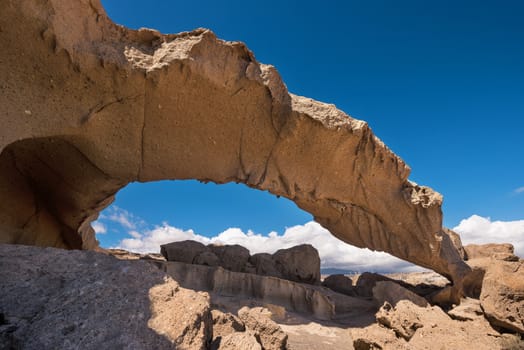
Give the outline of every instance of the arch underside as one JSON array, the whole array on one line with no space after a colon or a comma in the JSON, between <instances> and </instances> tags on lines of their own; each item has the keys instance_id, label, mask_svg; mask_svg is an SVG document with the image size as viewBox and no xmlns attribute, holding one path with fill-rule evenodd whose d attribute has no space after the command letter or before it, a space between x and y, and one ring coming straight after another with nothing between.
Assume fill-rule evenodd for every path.
<instances>
[{"instance_id":1,"label":"arch underside","mask_svg":"<svg viewBox=\"0 0 524 350\"><path fill-rule=\"evenodd\" d=\"M274 67L258 63L243 43L219 41L210 31L201 29L186 33L166 35L150 30L133 31L113 24L97 1L62 2L57 0L48 2L8 0L0 16L1 76L5 78L2 83L0 122L4 127L0 135L0 195L4 199L0 205L0 242L31 244L69 248L95 249L97 245L90 223L112 200L114 194L131 181L152 181L168 179L193 179L223 183L235 181L291 199L339 239L354 245L387 252L400 258L434 270L453 279L461 277L468 270L446 232L442 231L441 196L430 189L410 182L408 166L375 137L366 123L352 118L333 106L289 93Z\"/></svg>"}]
</instances>

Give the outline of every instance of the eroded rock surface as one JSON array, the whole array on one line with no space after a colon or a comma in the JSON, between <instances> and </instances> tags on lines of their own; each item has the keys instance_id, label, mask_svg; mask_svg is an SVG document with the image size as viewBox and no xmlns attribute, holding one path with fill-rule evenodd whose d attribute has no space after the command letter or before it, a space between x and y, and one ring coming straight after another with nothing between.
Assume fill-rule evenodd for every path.
<instances>
[{"instance_id":1,"label":"eroded rock surface","mask_svg":"<svg viewBox=\"0 0 524 350\"><path fill-rule=\"evenodd\" d=\"M211 244L207 246L195 241L187 240L161 245L161 254L169 261L208 266L219 266L227 270L235 272L242 272L275 277L301 283L320 284L320 258L318 252L312 245L304 244L285 249L281 249L273 254L259 253L251 256L248 249L239 245L221 245Z\"/></svg>"},{"instance_id":2,"label":"eroded rock surface","mask_svg":"<svg viewBox=\"0 0 524 350\"><path fill-rule=\"evenodd\" d=\"M101 253L0 244L0 312L4 318L5 327L0 327L1 349L101 349L105 348L162 349L206 349L211 340L213 326L208 295L181 288L179 284L146 261L123 261Z\"/></svg>"},{"instance_id":3,"label":"eroded rock surface","mask_svg":"<svg viewBox=\"0 0 524 350\"><path fill-rule=\"evenodd\" d=\"M322 285L336 292L341 293L346 295L355 296L357 295L356 288L352 283L352 279L344 275L340 274L334 274L336 275L331 275L327 277L322 281Z\"/></svg>"},{"instance_id":4,"label":"eroded rock surface","mask_svg":"<svg viewBox=\"0 0 524 350\"><path fill-rule=\"evenodd\" d=\"M524 334L524 261L516 262L497 261L493 260L484 277L480 299L481 306L484 312L492 324Z\"/></svg>"},{"instance_id":5,"label":"eroded rock surface","mask_svg":"<svg viewBox=\"0 0 524 350\"><path fill-rule=\"evenodd\" d=\"M358 349L408 349L412 350L427 349L480 349L484 350L501 349L520 349L524 344L518 336L499 333L490 327L489 323L483 318L477 318L473 320L461 321L451 319L443 310L436 306L426 307L420 307L406 300L401 300L394 307L387 303L376 313L377 323L363 328L351 329L354 347Z\"/></svg>"},{"instance_id":6,"label":"eroded rock surface","mask_svg":"<svg viewBox=\"0 0 524 350\"><path fill-rule=\"evenodd\" d=\"M111 22L98 0L61 1L3 0L0 15L0 71L1 81L0 184L0 242L74 248L94 249L97 245L90 223L112 200L115 193L131 181L151 181L167 179L193 179L223 183L235 181L291 199L339 239L357 246L388 252L398 257L432 269L459 282L468 269L448 234L442 230L441 195L407 180L411 169L376 137L366 123L352 118L332 105L290 94L274 67L259 63L243 43L218 40L210 30L200 29L185 33L165 35L150 29L130 30Z\"/></svg>"},{"instance_id":7,"label":"eroded rock surface","mask_svg":"<svg viewBox=\"0 0 524 350\"><path fill-rule=\"evenodd\" d=\"M288 335L283 332L280 326L270 319L270 312L266 309L259 307L252 308L244 307L238 311L238 316L244 323L246 327L256 333L263 349L270 350L286 350Z\"/></svg>"}]
</instances>

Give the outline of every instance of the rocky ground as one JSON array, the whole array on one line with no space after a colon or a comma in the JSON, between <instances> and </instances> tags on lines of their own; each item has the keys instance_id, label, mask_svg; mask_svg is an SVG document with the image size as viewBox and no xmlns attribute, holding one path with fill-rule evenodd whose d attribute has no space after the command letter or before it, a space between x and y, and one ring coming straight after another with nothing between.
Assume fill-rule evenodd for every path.
<instances>
[{"instance_id":1,"label":"rocky ground","mask_svg":"<svg viewBox=\"0 0 524 350\"><path fill-rule=\"evenodd\" d=\"M219 266L198 266L201 280L214 279L215 283L202 282L200 288L188 289L185 284L199 278L175 280L169 273L184 268L193 273L189 266L196 265L164 260L161 255L139 255L116 250L113 254L0 244L0 349L92 349L111 348L134 349L353 349L524 349L522 336L508 328L524 319L508 318L505 323L485 314L490 307L482 298L464 298L461 304L449 309L430 304L421 294L433 288L421 288L419 281L440 289L445 280L433 273L407 274L387 277L374 274L364 274L357 279L346 294L338 293L324 286L287 281L281 278L226 270ZM305 310L300 306L300 302L319 303L327 300L332 307L330 314ZM506 300L504 305L508 311L516 304ZM265 293L250 290L247 285L255 285ZM517 263L503 260L501 270L506 264ZM288 301L278 296L287 292ZM498 273L499 285L505 276ZM401 277L404 282L390 279ZM235 290L228 283L238 285ZM496 302L491 307L497 309Z\"/></svg>"}]
</instances>

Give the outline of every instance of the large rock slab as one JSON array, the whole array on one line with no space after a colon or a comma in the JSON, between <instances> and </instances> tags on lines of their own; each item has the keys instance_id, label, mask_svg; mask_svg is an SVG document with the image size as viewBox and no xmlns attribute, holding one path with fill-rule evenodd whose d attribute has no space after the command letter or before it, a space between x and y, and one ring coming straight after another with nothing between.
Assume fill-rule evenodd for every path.
<instances>
[{"instance_id":1,"label":"large rock slab","mask_svg":"<svg viewBox=\"0 0 524 350\"><path fill-rule=\"evenodd\" d=\"M100 349L104 348L163 349L206 349L212 337L212 321L208 295L181 288L175 281L148 262L119 260L101 253L0 244L0 313L4 316L5 332L0 328L0 338L4 343L2 348L45 349Z\"/></svg>"},{"instance_id":2,"label":"large rock slab","mask_svg":"<svg viewBox=\"0 0 524 350\"><path fill-rule=\"evenodd\" d=\"M407 300L420 307L424 307L429 305L428 301L424 298L403 287L399 284L391 281L377 281L373 289L373 298L379 306L384 304L386 302L395 306L399 301L403 300Z\"/></svg>"},{"instance_id":3,"label":"large rock slab","mask_svg":"<svg viewBox=\"0 0 524 350\"><path fill-rule=\"evenodd\" d=\"M208 248L203 244L199 242L191 240L187 240L183 241L179 241L161 245L160 249L161 253L167 261L177 261L190 264L195 262L195 259L203 253L208 251Z\"/></svg>"},{"instance_id":4,"label":"large rock slab","mask_svg":"<svg viewBox=\"0 0 524 350\"><path fill-rule=\"evenodd\" d=\"M304 244L285 249L281 249L273 254L273 259L276 263L276 267L282 274L283 278L297 282L313 284L320 284L320 259L318 251L311 244Z\"/></svg>"},{"instance_id":5,"label":"large rock slab","mask_svg":"<svg viewBox=\"0 0 524 350\"><path fill-rule=\"evenodd\" d=\"M352 280L348 277L344 275L340 274L334 274L336 275L331 275L325 278L322 282L322 286L323 286L332 290L339 293L351 296L357 296L356 288L353 284Z\"/></svg>"},{"instance_id":6,"label":"large rock slab","mask_svg":"<svg viewBox=\"0 0 524 350\"><path fill-rule=\"evenodd\" d=\"M469 261L472 260L488 258L492 257L498 260L514 261L518 261L519 259L514 253L514 245L507 243L500 244L494 243L489 244L469 244L464 247L466 259Z\"/></svg>"},{"instance_id":7,"label":"large rock slab","mask_svg":"<svg viewBox=\"0 0 524 350\"><path fill-rule=\"evenodd\" d=\"M219 265L225 268L225 269L237 272L245 272L246 268L250 255L249 250L246 248L239 245L209 245L208 247L219 259Z\"/></svg>"},{"instance_id":8,"label":"large rock slab","mask_svg":"<svg viewBox=\"0 0 524 350\"><path fill-rule=\"evenodd\" d=\"M482 290L480 296L480 300L481 306L487 318L493 325L524 334L524 261L514 262L509 262L492 259L492 262L486 272L482 285Z\"/></svg>"},{"instance_id":9,"label":"large rock slab","mask_svg":"<svg viewBox=\"0 0 524 350\"><path fill-rule=\"evenodd\" d=\"M289 93L275 68L258 62L243 43L220 41L210 30L200 29L185 33L165 35L150 29L130 30L112 23L98 0L65 1L3 0L0 15L0 74L2 78L0 100L0 198L0 242L62 247L94 249L97 245L91 223L112 200L115 193L130 182L170 179L193 179L223 183L234 181L290 199L341 240L357 246L384 251L459 281L468 270L448 234L442 230L441 195L428 188L409 181L410 168L377 138L366 123L352 118L334 106Z\"/></svg>"},{"instance_id":10,"label":"large rock slab","mask_svg":"<svg viewBox=\"0 0 524 350\"><path fill-rule=\"evenodd\" d=\"M368 305L348 296L340 295L340 299L334 298L335 293L323 288L306 284L302 284L269 276L263 276L226 270L220 267L214 267L176 262L158 262L156 264L185 288L212 292L220 295L253 298L269 303L280 305L290 310L307 313L324 320L330 319L336 314L337 303L340 309L361 304L365 307Z\"/></svg>"}]
</instances>

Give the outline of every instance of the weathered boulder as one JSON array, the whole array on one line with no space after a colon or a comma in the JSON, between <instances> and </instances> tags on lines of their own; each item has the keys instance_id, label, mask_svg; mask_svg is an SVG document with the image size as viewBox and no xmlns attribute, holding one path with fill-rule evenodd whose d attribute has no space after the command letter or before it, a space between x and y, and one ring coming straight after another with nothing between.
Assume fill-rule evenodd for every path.
<instances>
[{"instance_id":1,"label":"weathered boulder","mask_svg":"<svg viewBox=\"0 0 524 350\"><path fill-rule=\"evenodd\" d=\"M285 279L298 282L312 284L320 284L320 258L317 250L311 244L304 244L285 249L281 249L273 254L273 259L277 268Z\"/></svg>"},{"instance_id":2,"label":"weathered boulder","mask_svg":"<svg viewBox=\"0 0 524 350\"><path fill-rule=\"evenodd\" d=\"M196 257L205 252L209 249L203 244L199 242L191 240L186 240L184 241L180 241L174 242L167 244L161 245L161 253L167 261L175 261L187 263L193 263Z\"/></svg>"},{"instance_id":3,"label":"weathered boulder","mask_svg":"<svg viewBox=\"0 0 524 350\"><path fill-rule=\"evenodd\" d=\"M95 249L97 245L91 223L102 209L111 203L116 192L132 181L153 181L167 179L193 179L223 183L235 181L291 199L339 239L354 245L382 251L431 269L457 281L468 271L450 237L442 230L441 195L428 188L408 181L410 168L377 138L366 123L352 118L334 106L289 93L275 68L258 62L243 43L220 41L210 30L200 29L185 33L164 35L151 29L130 30L112 23L98 0L66 1L4 0L0 14L0 74L2 78L0 100L0 199L0 242L75 248Z\"/></svg>"},{"instance_id":4,"label":"weathered boulder","mask_svg":"<svg viewBox=\"0 0 524 350\"><path fill-rule=\"evenodd\" d=\"M354 328L349 331L354 341L355 348L364 349L408 349L412 350L425 349L477 349L481 350L504 349L521 349L524 343L517 337L505 336L492 329L487 321L482 317L467 321L460 321L452 319L438 307L420 307L406 300L400 300L395 307L387 303L376 313L377 323L363 328Z\"/></svg>"},{"instance_id":5,"label":"weathered boulder","mask_svg":"<svg viewBox=\"0 0 524 350\"><path fill-rule=\"evenodd\" d=\"M424 327L424 326L416 311L411 309L410 307L404 308L404 304L399 304L398 310L386 301L384 304L376 314L377 322L382 325L393 330L397 336L401 337L408 341L410 340L415 333L417 329ZM403 312L397 312L402 308Z\"/></svg>"},{"instance_id":6,"label":"weathered boulder","mask_svg":"<svg viewBox=\"0 0 524 350\"><path fill-rule=\"evenodd\" d=\"M365 272L359 275L355 284L357 295L364 297L373 297L373 289L378 281L385 281L396 282L391 278L375 273Z\"/></svg>"},{"instance_id":7,"label":"weathered boulder","mask_svg":"<svg viewBox=\"0 0 524 350\"><path fill-rule=\"evenodd\" d=\"M256 274L260 275L271 276L279 278L284 278L281 272L277 269L276 264L274 260L272 255L268 253L258 253L253 255L249 258L249 262L255 267Z\"/></svg>"},{"instance_id":8,"label":"weathered boulder","mask_svg":"<svg viewBox=\"0 0 524 350\"><path fill-rule=\"evenodd\" d=\"M244 272L250 256L249 250L239 245L214 245L212 244L207 247L218 257L220 261L219 265L228 270L238 272Z\"/></svg>"},{"instance_id":9,"label":"weathered boulder","mask_svg":"<svg viewBox=\"0 0 524 350\"><path fill-rule=\"evenodd\" d=\"M214 341L211 347L212 350L237 350L241 349L252 350L261 350L263 349L259 342L258 342L255 334L251 332L236 332L224 336Z\"/></svg>"},{"instance_id":10,"label":"weathered boulder","mask_svg":"<svg viewBox=\"0 0 524 350\"><path fill-rule=\"evenodd\" d=\"M524 261L514 262L509 262L492 259L492 262L486 272L482 285L482 290L480 296L480 300L481 306L487 318L493 325L524 334Z\"/></svg>"},{"instance_id":11,"label":"weathered boulder","mask_svg":"<svg viewBox=\"0 0 524 350\"><path fill-rule=\"evenodd\" d=\"M245 327L242 321L236 316L230 313L225 313L216 309L211 311L213 322L213 338L223 337L232 333L245 331Z\"/></svg>"},{"instance_id":12,"label":"weathered boulder","mask_svg":"<svg viewBox=\"0 0 524 350\"><path fill-rule=\"evenodd\" d=\"M355 286L353 286L352 281L349 277L341 274L334 274L336 275L331 275L325 278L322 282L322 286L326 287L336 292L352 296L356 296L357 294Z\"/></svg>"},{"instance_id":13,"label":"weathered boulder","mask_svg":"<svg viewBox=\"0 0 524 350\"><path fill-rule=\"evenodd\" d=\"M287 341L288 336L282 330L279 325L270 319L271 313L266 309L259 307L252 308L244 307L238 311L238 316L244 323L247 328L255 333L257 338L262 346L266 350L281 350L286 349Z\"/></svg>"},{"instance_id":14,"label":"weathered boulder","mask_svg":"<svg viewBox=\"0 0 524 350\"><path fill-rule=\"evenodd\" d=\"M428 306L429 304L426 299L418 295L403 287L397 283L389 281L377 281L374 286L372 290L373 294L373 298L377 303L378 305L382 305L386 302L394 306L401 300L407 300L418 306L423 307Z\"/></svg>"},{"instance_id":15,"label":"weathered boulder","mask_svg":"<svg viewBox=\"0 0 524 350\"><path fill-rule=\"evenodd\" d=\"M221 266L221 261L218 257L217 255L210 251L204 251L200 253L193 259L193 264L212 266Z\"/></svg>"},{"instance_id":16,"label":"weathered boulder","mask_svg":"<svg viewBox=\"0 0 524 350\"><path fill-rule=\"evenodd\" d=\"M472 321L479 318L483 318L484 314L482 309L480 305L480 301L477 299L470 298L462 299L460 304L451 309L447 312L450 317L456 320L463 321Z\"/></svg>"},{"instance_id":17,"label":"weathered boulder","mask_svg":"<svg viewBox=\"0 0 524 350\"><path fill-rule=\"evenodd\" d=\"M205 349L211 340L212 326L209 299L206 293L200 293L182 288L172 279L148 262L136 260L132 261L119 260L106 254L84 251L68 251L60 249L0 244L0 312L4 318L6 332L0 329L0 340L10 343L1 348L46 349L100 349L104 348L165 349Z\"/></svg>"}]
</instances>

